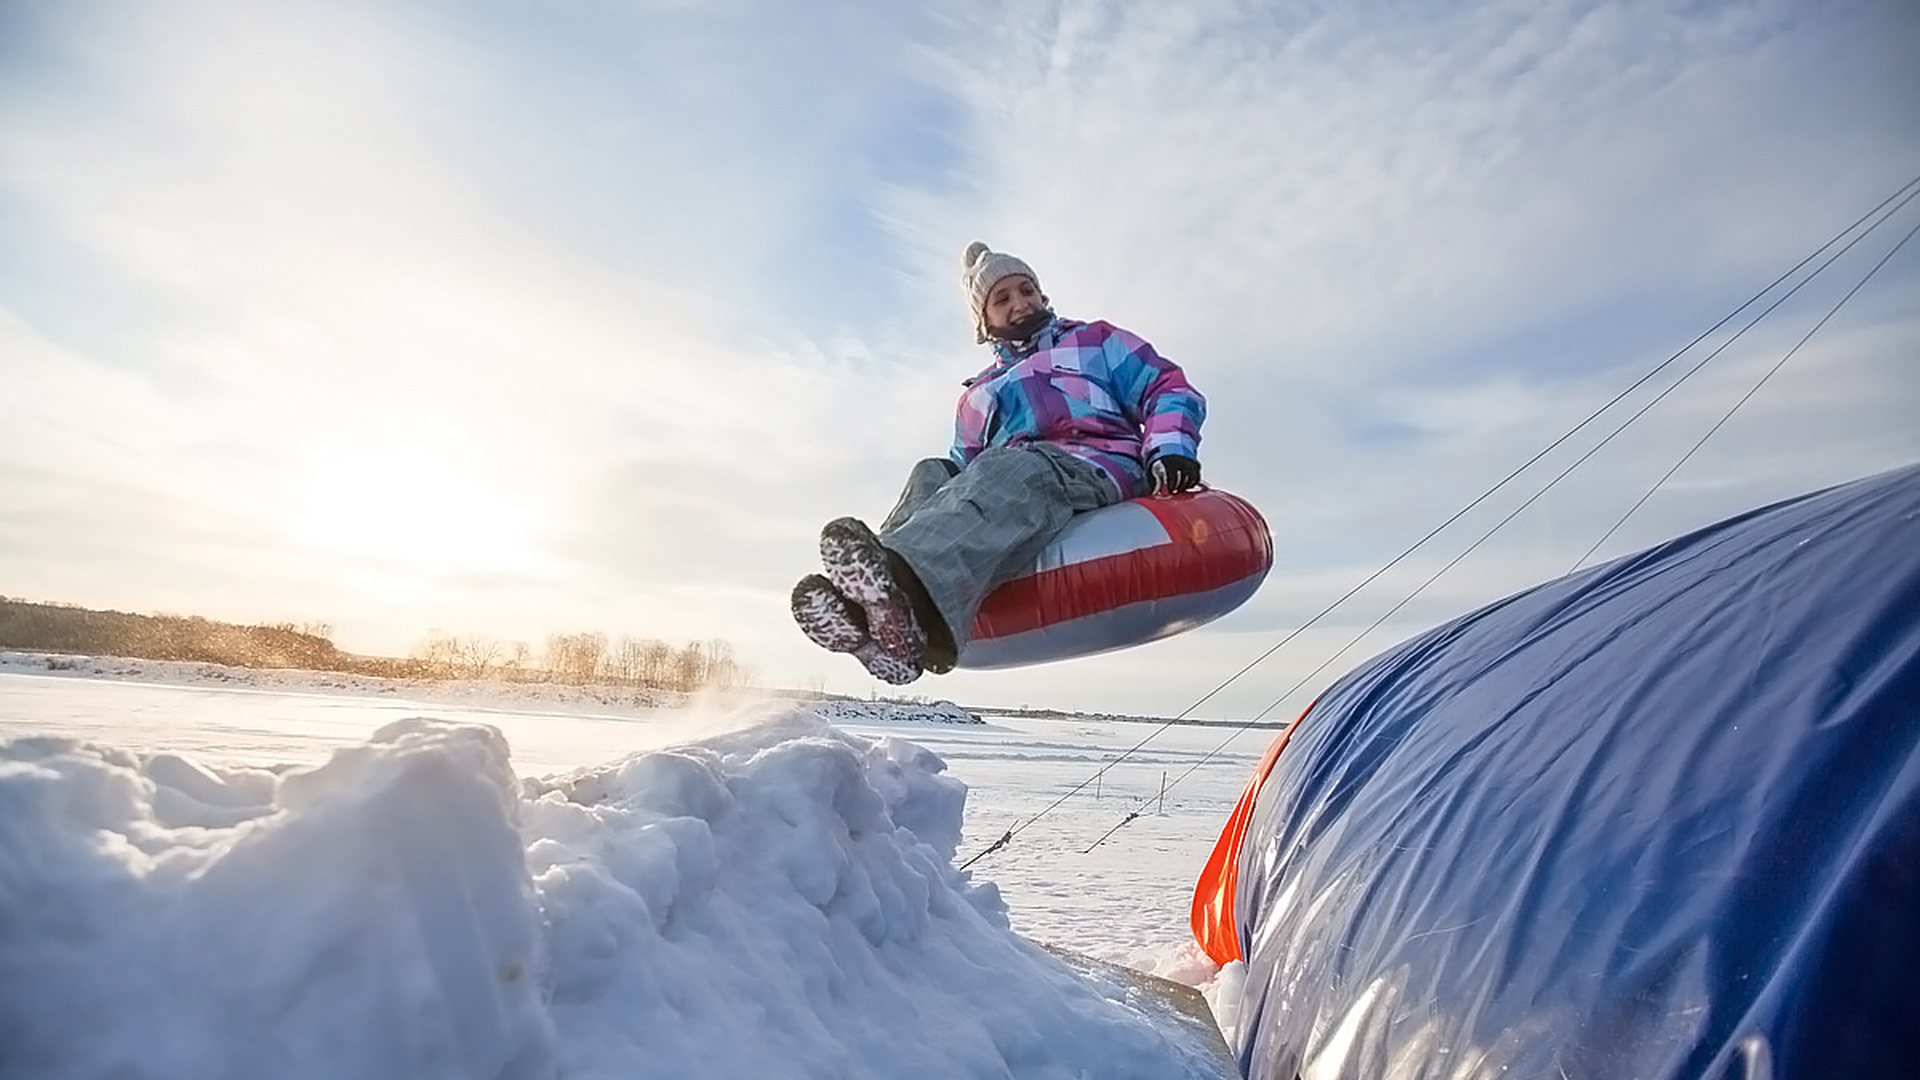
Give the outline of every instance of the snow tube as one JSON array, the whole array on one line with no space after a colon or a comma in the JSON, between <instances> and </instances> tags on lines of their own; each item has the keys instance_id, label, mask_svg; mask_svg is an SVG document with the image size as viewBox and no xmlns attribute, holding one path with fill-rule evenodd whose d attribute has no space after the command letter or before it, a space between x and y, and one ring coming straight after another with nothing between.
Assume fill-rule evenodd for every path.
<instances>
[{"instance_id":1,"label":"snow tube","mask_svg":"<svg viewBox=\"0 0 1920 1080\"><path fill-rule=\"evenodd\" d=\"M1031 568L996 587L983 602L956 666L976 669L1018 666L1093 654L1151 641L1203 625L1241 605L1257 590L1272 564L1272 540L1265 522L1249 503L1218 489L1203 489L1169 497L1133 499L1076 516L1039 555Z\"/></svg>"},{"instance_id":2,"label":"snow tube","mask_svg":"<svg viewBox=\"0 0 1920 1080\"><path fill-rule=\"evenodd\" d=\"M1920 1022L1920 742L1920 465L1750 512L1632 556L1539 586L1436 628L1370 661L1328 689L1276 748L1221 843L1238 848L1195 892L1195 930L1216 954L1245 954L1236 1053L1248 1080L1294 1080L1295 1076L1756 1078L1911 1076Z\"/></svg>"}]
</instances>

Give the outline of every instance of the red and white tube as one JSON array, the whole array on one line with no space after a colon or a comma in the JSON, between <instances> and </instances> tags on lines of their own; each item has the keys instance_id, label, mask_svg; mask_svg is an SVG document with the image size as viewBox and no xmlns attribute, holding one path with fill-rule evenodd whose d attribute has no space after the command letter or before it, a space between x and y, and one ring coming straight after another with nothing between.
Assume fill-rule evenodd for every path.
<instances>
[{"instance_id":1,"label":"red and white tube","mask_svg":"<svg viewBox=\"0 0 1920 1080\"><path fill-rule=\"evenodd\" d=\"M956 666L975 669L1019 666L1093 654L1147 642L1198 627L1233 610L1253 595L1271 568L1273 548L1267 524L1250 504L1224 491L1203 489L1174 496L1131 500L1076 516L1039 555L1033 568L995 588L982 604Z\"/></svg>"}]
</instances>

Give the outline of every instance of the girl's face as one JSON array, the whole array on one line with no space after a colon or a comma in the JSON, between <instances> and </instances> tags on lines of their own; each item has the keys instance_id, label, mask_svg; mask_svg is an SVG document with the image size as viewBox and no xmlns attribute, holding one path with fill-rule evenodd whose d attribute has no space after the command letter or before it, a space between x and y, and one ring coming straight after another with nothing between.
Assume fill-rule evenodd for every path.
<instances>
[{"instance_id":1,"label":"girl's face","mask_svg":"<svg viewBox=\"0 0 1920 1080\"><path fill-rule=\"evenodd\" d=\"M1032 280L1024 275L1017 274L1001 279L989 292L985 306L986 321L989 329L1007 329L1045 307L1046 300Z\"/></svg>"}]
</instances>

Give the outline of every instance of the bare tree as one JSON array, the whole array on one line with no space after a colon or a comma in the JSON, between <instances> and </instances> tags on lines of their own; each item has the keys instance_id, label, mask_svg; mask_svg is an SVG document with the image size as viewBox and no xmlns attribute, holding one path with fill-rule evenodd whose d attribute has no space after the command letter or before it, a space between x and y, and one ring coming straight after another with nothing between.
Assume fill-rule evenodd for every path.
<instances>
[{"instance_id":1,"label":"bare tree","mask_svg":"<svg viewBox=\"0 0 1920 1080\"><path fill-rule=\"evenodd\" d=\"M501 674L508 682L523 682L528 680L532 663L530 646L525 641L515 641L508 646L507 655L501 666Z\"/></svg>"},{"instance_id":2,"label":"bare tree","mask_svg":"<svg viewBox=\"0 0 1920 1080\"><path fill-rule=\"evenodd\" d=\"M545 665L551 676L557 681L578 685L589 683L601 674L606 646L606 636L599 632L568 635L553 635L548 638Z\"/></svg>"},{"instance_id":3,"label":"bare tree","mask_svg":"<svg viewBox=\"0 0 1920 1080\"><path fill-rule=\"evenodd\" d=\"M624 685L637 686L651 685L654 669L657 665L655 654L662 643L649 639L629 638L622 639L619 647L609 659L608 674L614 680Z\"/></svg>"},{"instance_id":4,"label":"bare tree","mask_svg":"<svg viewBox=\"0 0 1920 1080\"><path fill-rule=\"evenodd\" d=\"M675 652L669 644L659 639L646 639L642 642L641 669L641 685L653 688L666 688L671 680Z\"/></svg>"},{"instance_id":5,"label":"bare tree","mask_svg":"<svg viewBox=\"0 0 1920 1080\"><path fill-rule=\"evenodd\" d=\"M711 685L718 686L731 685L734 667L730 644L722 640L716 639L705 641L693 641L684 646L675 657L672 684L672 688L684 692L692 692Z\"/></svg>"},{"instance_id":6,"label":"bare tree","mask_svg":"<svg viewBox=\"0 0 1920 1080\"><path fill-rule=\"evenodd\" d=\"M723 639L713 639L704 643L705 657L704 685L724 690L743 685L745 672L733 657L731 644Z\"/></svg>"},{"instance_id":7,"label":"bare tree","mask_svg":"<svg viewBox=\"0 0 1920 1080\"><path fill-rule=\"evenodd\" d=\"M483 680L501 654L502 646L493 640L476 636L454 638L454 657L457 670L461 677Z\"/></svg>"},{"instance_id":8,"label":"bare tree","mask_svg":"<svg viewBox=\"0 0 1920 1080\"><path fill-rule=\"evenodd\" d=\"M556 682L577 685L600 682L692 693L706 686L727 689L749 684L755 675L735 658L731 644L723 639L696 640L677 647L659 639L624 637L612 648L602 631L550 635L538 668L526 642L504 643L478 636L458 636L437 628L431 631L412 655L432 678L497 678L518 682L542 676Z\"/></svg>"},{"instance_id":9,"label":"bare tree","mask_svg":"<svg viewBox=\"0 0 1920 1080\"><path fill-rule=\"evenodd\" d=\"M455 636L439 628L432 628L413 652L412 658L419 661L430 678L450 678L459 660L460 642Z\"/></svg>"}]
</instances>

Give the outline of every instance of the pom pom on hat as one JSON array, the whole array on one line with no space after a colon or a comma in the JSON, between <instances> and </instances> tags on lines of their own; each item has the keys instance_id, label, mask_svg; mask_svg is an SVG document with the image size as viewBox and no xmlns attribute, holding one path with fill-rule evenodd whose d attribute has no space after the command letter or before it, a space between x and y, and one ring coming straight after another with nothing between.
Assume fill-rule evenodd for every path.
<instances>
[{"instance_id":1,"label":"pom pom on hat","mask_svg":"<svg viewBox=\"0 0 1920 1080\"><path fill-rule=\"evenodd\" d=\"M1009 276L1023 275L1033 281L1036 288L1041 286L1037 275L1026 262L1015 256L993 251L983 242L977 240L968 245L963 256L962 284L967 292L978 343L984 343L988 340L985 310L988 295L999 281Z\"/></svg>"}]
</instances>

